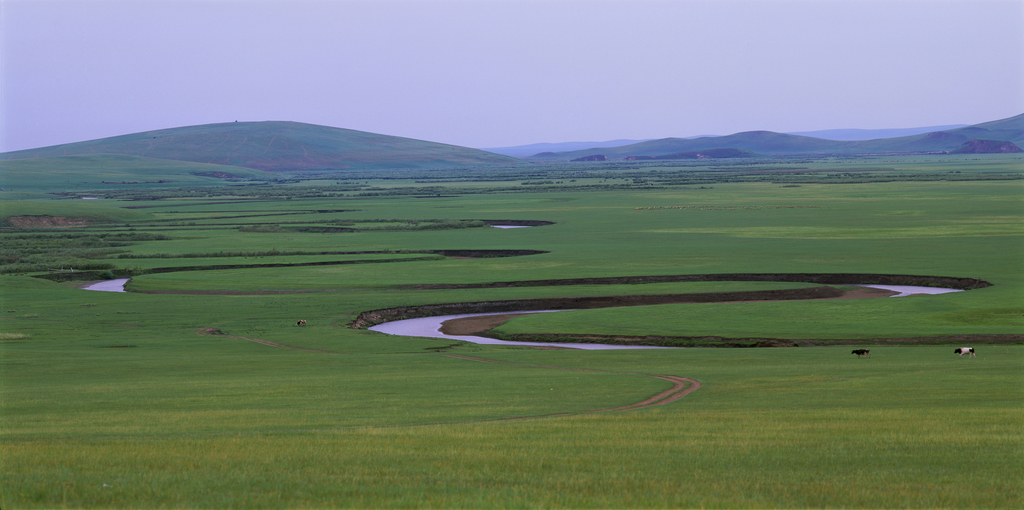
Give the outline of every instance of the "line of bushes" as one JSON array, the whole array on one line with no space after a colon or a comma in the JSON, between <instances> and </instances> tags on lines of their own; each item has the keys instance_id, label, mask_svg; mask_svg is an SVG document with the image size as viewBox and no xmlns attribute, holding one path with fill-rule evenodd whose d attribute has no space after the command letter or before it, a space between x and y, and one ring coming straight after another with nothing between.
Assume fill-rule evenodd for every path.
<instances>
[{"instance_id":1,"label":"line of bushes","mask_svg":"<svg viewBox=\"0 0 1024 510\"><path fill-rule=\"evenodd\" d=\"M83 233L25 234L3 236L3 246L0 250L0 274L12 274L66 269L85 270L103 270L115 268L113 264L93 260L109 257L126 252L124 247L139 241L166 240L172 238L160 234L138 233L119 233L105 234Z\"/></svg>"}]
</instances>

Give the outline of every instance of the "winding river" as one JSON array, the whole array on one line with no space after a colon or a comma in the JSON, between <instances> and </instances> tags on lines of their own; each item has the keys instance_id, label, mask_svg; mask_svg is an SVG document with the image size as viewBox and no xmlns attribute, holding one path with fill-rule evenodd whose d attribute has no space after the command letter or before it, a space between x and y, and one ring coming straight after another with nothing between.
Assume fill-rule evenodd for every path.
<instances>
[{"instance_id":1,"label":"winding river","mask_svg":"<svg viewBox=\"0 0 1024 510\"><path fill-rule=\"evenodd\" d=\"M369 328L369 330L390 335L436 338L490 345L514 345L540 347L551 347L590 350L639 349L671 349L676 347L641 346L623 345L503 341L485 337L462 335L448 335L440 331L443 323L455 319L494 315L507 315L513 313L547 313L567 310L546 310L541 311L465 314L428 317L386 322ZM909 286L877 285L859 285L865 287L883 289L899 293L890 297L901 297L926 294L932 295L953 292L963 292L959 289ZM116 292L125 292L124 286L130 279L114 279L81 287L86 290Z\"/></svg>"},{"instance_id":2,"label":"winding river","mask_svg":"<svg viewBox=\"0 0 1024 510\"><path fill-rule=\"evenodd\" d=\"M443 323L450 320L472 317L526 313L547 313L567 310L546 310L545 311L511 312L468 314L439 316L393 321L370 327L369 330L391 335L436 338L464 341L480 344L499 345L514 345L544 347L553 347L590 350L636 349L671 349L679 347L636 346L628 345L532 342L503 341L491 338L474 336L448 335L440 331ZM883 289L899 293L889 297L901 297L925 294L931 295L963 291L959 289L907 286L875 285L858 285L864 287Z\"/></svg>"}]
</instances>

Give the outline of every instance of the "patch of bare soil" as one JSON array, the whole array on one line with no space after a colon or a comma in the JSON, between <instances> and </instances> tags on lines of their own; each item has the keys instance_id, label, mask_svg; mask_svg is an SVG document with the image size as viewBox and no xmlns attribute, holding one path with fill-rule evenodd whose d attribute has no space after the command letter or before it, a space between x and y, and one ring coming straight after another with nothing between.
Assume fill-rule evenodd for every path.
<instances>
[{"instance_id":1,"label":"patch of bare soil","mask_svg":"<svg viewBox=\"0 0 1024 510\"><path fill-rule=\"evenodd\" d=\"M82 289L83 290L92 285L106 281L107 280L70 280L68 281L61 282L62 285L75 288Z\"/></svg>"},{"instance_id":2,"label":"patch of bare soil","mask_svg":"<svg viewBox=\"0 0 1024 510\"><path fill-rule=\"evenodd\" d=\"M80 217L76 218L45 216L12 216L7 219L7 223L14 227L21 228L64 228L81 227L87 225L87 218Z\"/></svg>"},{"instance_id":3,"label":"patch of bare soil","mask_svg":"<svg viewBox=\"0 0 1024 510\"><path fill-rule=\"evenodd\" d=\"M466 336L471 336L486 332L503 324L513 318L529 314L504 314L500 315L489 315L448 320L443 322L439 332L447 335Z\"/></svg>"},{"instance_id":4,"label":"patch of bare soil","mask_svg":"<svg viewBox=\"0 0 1024 510\"><path fill-rule=\"evenodd\" d=\"M899 294L899 292L883 289L868 287L859 287L855 289L843 292L843 294L835 299L856 299L879 298L895 296Z\"/></svg>"}]
</instances>

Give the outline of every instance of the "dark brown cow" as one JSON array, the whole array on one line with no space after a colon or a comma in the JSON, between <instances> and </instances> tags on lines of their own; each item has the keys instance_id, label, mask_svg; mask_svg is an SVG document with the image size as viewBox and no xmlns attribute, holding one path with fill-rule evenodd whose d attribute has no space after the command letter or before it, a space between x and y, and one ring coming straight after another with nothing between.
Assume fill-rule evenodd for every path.
<instances>
[{"instance_id":1,"label":"dark brown cow","mask_svg":"<svg viewBox=\"0 0 1024 510\"><path fill-rule=\"evenodd\" d=\"M302 326L306 325L306 320L300 320L295 324L298 326Z\"/></svg>"}]
</instances>

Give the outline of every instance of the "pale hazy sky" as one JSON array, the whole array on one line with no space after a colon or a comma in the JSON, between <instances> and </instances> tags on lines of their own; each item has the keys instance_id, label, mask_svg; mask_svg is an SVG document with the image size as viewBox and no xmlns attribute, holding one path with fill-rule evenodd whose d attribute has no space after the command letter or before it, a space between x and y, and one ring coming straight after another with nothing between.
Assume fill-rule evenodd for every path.
<instances>
[{"instance_id":1,"label":"pale hazy sky","mask_svg":"<svg viewBox=\"0 0 1024 510\"><path fill-rule=\"evenodd\" d=\"M0 151L25 149L163 128L231 121L290 120L475 147L495 147L550 142L679 137L763 129L782 132L842 128L893 128L976 123L1024 114L1024 0L747 0L743 1L551 0L265 0L0 0Z\"/></svg>"}]
</instances>

